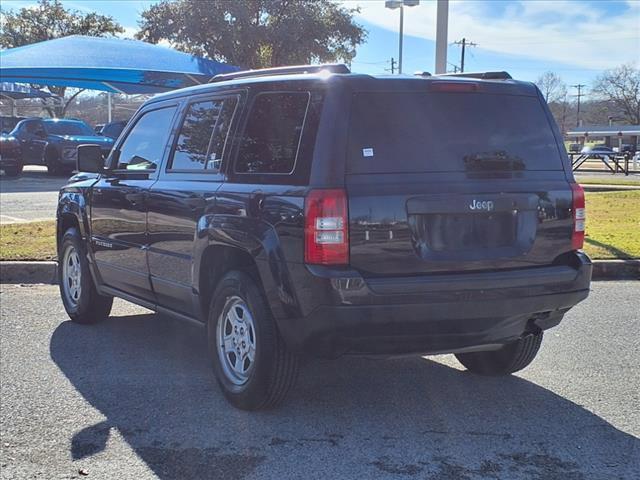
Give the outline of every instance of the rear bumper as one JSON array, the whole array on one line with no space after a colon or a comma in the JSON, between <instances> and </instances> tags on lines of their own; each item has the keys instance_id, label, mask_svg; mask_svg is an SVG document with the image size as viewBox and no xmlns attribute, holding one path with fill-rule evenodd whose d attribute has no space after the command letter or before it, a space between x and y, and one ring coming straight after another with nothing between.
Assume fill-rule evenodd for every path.
<instances>
[{"instance_id":1,"label":"rear bumper","mask_svg":"<svg viewBox=\"0 0 640 480\"><path fill-rule=\"evenodd\" d=\"M588 296L592 266L588 256L575 252L567 265L473 274L443 275L403 278L368 279L333 276L322 278L327 272L312 269L311 274L328 282L335 295L335 302L318 305L301 318L278 319L280 329L290 347L297 351L332 357L344 353L447 353L495 348L530 332L547 329L557 325L568 310Z\"/></svg>"}]
</instances>

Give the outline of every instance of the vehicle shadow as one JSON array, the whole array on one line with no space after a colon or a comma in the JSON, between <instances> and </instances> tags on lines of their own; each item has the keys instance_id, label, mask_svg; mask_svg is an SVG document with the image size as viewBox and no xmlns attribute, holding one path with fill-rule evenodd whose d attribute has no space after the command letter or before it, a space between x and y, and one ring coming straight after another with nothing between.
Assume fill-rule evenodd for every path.
<instances>
[{"instance_id":1,"label":"vehicle shadow","mask_svg":"<svg viewBox=\"0 0 640 480\"><path fill-rule=\"evenodd\" d=\"M633 255L632 255L609 244L598 241L588 237L585 237L585 242L591 245L599 247L607 251L612 254L615 258L620 259L634 259Z\"/></svg>"},{"instance_id":2,"label":"vehicle shadow","mask_svg":"<svg viewBox=\"0 0 640 480\"><path fill-rule=\"evenodd\" d=\"M286 478L383 478L538 478L542 479L633 478L639 471L640 441L573 402L520 377L482 378L422 357L383 358L345 357L335 361L309 360L303 369L298 384L283 407L269 412L241 412L228 406L214 381L207 360L203 330L153 314L114 317L101 324L90 327L64 322L54 331L50 345L51 358L85 399L107 418L102 422L82 428L69 440L72 459L85 459L104 450L112 430L116 429L154 473L163 480L181 478L242 478L251 474Z\"/></svg>"}]
</instances>

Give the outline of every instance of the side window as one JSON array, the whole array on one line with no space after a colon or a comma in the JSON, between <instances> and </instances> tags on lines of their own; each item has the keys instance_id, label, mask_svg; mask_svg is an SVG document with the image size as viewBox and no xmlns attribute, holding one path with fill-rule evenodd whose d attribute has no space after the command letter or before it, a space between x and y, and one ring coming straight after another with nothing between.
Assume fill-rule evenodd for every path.
<instances>
[{"instance_id":1,"label":"side window","mask_svg":"<svg viewBox=\"0 0 640 480\"><path fill-rule=\"evenodd\" d=\"M176 107L166 107L144 113L130 131L119 149L118 162L117 168L131 170L155 170L162 160L163 153L170 133L172 122Z\"/></svg>"},{"instance_id":2,"label":"side window","mask_svg":"<svg viewBox=\"0 0 640 480\"><path fill-rule=\"evenodd\" d=\"M237 101L236 97L226 99L202 101L190 104L185 116L178 136L169 168L175 170L200 170L204 169L218 171L221 163L225 143Z\"/></svg>"},{"instance_id":3,"label":"side window","mask_svg":"<svg viewBox=\"0 0 640 480\"><path fill-rule=\"evenodd\" d=\"M38 121L32 121L27 123L26 124L26 131L31 134L40 134L44 133L44 127L42 123Z\"/></svg>"},{"instance_id":4,"label":"side window","mask_svg":"<svg viewBox=\"0 0 640 480\"><path fill-rule=\"evenodd\" d=\"M275 92L259 94L254 100L243 135L239 138L240 144L235 169L236 173L247 173L288 174L293 171L295 163L310 96L307 92Z\"/></svg>"}]
</instances>

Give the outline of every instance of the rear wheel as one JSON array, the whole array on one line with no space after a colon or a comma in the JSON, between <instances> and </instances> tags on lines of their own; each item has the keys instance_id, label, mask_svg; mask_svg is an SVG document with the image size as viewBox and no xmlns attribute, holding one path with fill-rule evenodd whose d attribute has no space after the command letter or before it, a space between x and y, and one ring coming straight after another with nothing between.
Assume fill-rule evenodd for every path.
<instances>
[{"instance_id":1,"label":"rear wheel","mask_svg":"<svg viewBox=\"0 0 640 480\"><path fill-rule=\"evenodd\" d=\"M61 296L66 311L73 322L84 324L96 323L105 319L109 316L112 307L113 297L98 294L90 272L84 244L79 233L76 228L70 228L64 234L60 243L59 254L58 278Z\"/></svg>"},{"instance_id":2,"label":"rear wheel","mask_svg":"<svg viewBox=\"0 0 640 480\"><path fill-rule=\"evenodd\" d=\"M534 334L530 334L504 346L498 350L492 351L464 353L456 354L456 358L471 372L483 375L507 375L523 369L529 365L538 353L543 337L543 332Z\"/></svg>"},{"instance_id":3,"label":"rear wheel","mask_svg":"<svg viewBox=\"0 0 640 480\"><path fill-rule=\"evenodd\" d=\"M244 272L232 271L224 276L215 291L210 305L208 323L208 341L210 358L219 384L227 400L235 407L246 410L256 410L274 407L282 401L295 382L298 370L298 358L288 350L280 334L260 289L253 279Z\"/></svg>"}]
</instances>

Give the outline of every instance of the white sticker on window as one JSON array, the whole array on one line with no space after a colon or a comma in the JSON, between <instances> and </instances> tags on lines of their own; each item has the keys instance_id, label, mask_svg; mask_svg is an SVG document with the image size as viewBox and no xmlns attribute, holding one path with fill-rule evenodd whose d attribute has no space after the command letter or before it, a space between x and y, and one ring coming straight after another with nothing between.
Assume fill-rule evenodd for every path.
<instances>
[{"instance_id":1,"label":"white sticker on window","mask_svg":"<svg viewBox=\"0 0 640 480\"><path fill-rule=\"evenodd\" d=\"M362 151L364 157L372 157L374 156L374 152L373 148L363 148Z\"/></svg>"}]
</instances>

